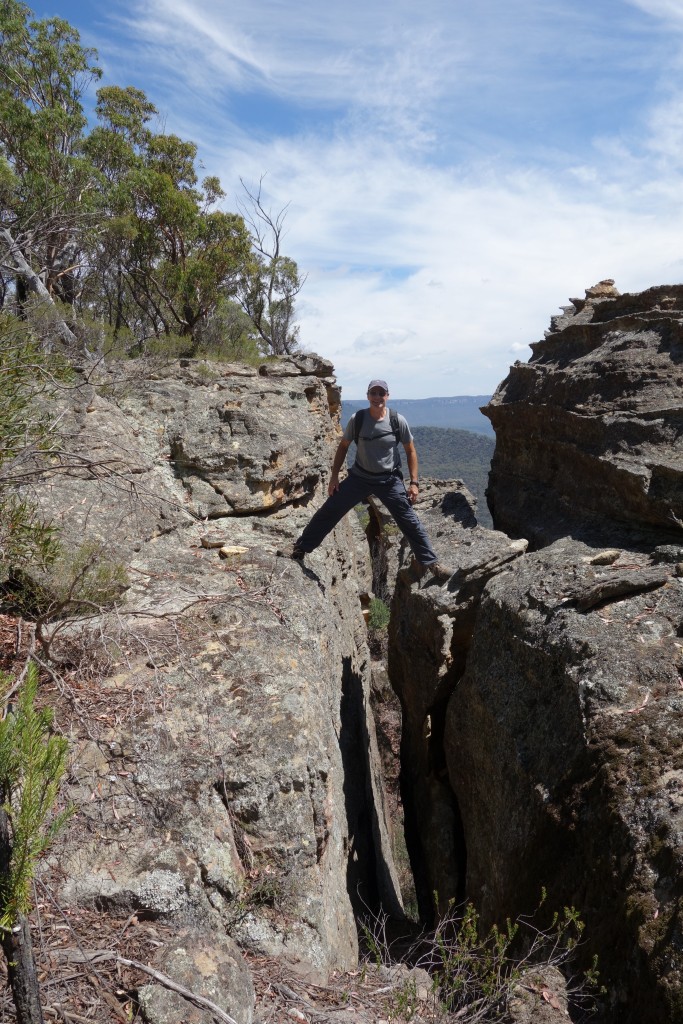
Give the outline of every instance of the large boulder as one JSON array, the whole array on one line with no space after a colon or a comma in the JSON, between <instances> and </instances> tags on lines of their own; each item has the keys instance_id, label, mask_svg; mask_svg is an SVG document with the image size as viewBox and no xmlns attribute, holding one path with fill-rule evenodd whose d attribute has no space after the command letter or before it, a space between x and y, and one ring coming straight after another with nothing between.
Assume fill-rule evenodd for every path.
<instances>
[{"instance_id":1,"label":"large boulder","mask_svg":"<svg viewBox=\"0 0 683 1024\"><path fill-rule=\"evenodd\" d=\"M467 858L467 889L487 924L534 909L545 886L550 907L575 906L587 925L585 955L597 954L611 1004L608 1019L621 1021L680 1021L683 1004L683 691L680 635L683 616L682 567L618 549L598 550L567 539L517 560L514 571L492 577L483 594L464 673L449 702L444 737L448 774L462 819Z\"/></svg>"},{"instance_id":2,"label":"large boulder","mask_svg":"<svg viewBox=\"0 0 683 1024\"><path fill-rule=\"evenodd\" d=\"M172 941L160 947L154 959L157 983L149 983L138 988L138 997L144 1020L150 1024L212 1024L217 1019L209 1004L213 1004L240 1024L253 1024L254 988L250 973L236 944L228 937L194 931L181 933Z\"/></svg>"}]
</instances>

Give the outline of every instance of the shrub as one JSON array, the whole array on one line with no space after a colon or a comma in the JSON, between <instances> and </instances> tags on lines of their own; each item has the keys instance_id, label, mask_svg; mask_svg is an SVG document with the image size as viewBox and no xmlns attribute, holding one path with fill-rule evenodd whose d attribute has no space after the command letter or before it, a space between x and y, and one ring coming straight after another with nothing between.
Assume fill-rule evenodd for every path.
<instances>
[{"instance_id":1,"label":"shrub","mask_svg":"<svg viewBox=\"0 0 683 1024\"><path fill-rule=\"evenodd\" d=\"M64 737L50 734L51 716L49 710L35 710L38 675L35 665L30 663L14 709L10 709L0 724L0 909L0 939L6 960L18 1024L32 1024L43 1019L27 914L31 906L32 884L38 859L73 811L69 806L55 815L53 809L67 764L68 743ZM9 677L2 675L0 681L6 703L14 691Z\"/></svg>"},{"instance_id":2,"label":"shrub","mask_svg":"<svg viewBox=\"0 0 683 1024\"><path fill-rule=\"evenodd\" d=\"M376 631L383 631L387 629L390 619L390 609L386 603L380 599L376 598L371 598L369 605L369 610L368 629Z\"/></svg>"},{"instance_id":3,"label":"shrub","mask_svg":"<svg viewBox=\"0 0 683 1024\"><path fill-rule=\"evenodd\" d=\"M34 456L49 449L54 439L50 418L39 412L37 399L69 376L68 367L59 357L46 353L32 335L29 324L19 321L8 313L0 314L0 582L7 577L11 566L32 564L47 565L55 558L54 532L50 526L40 520L32 503L16 494L16 483L25 483L34 472Z\"/></svg>"},{"instance_id":4,"label":"shrub","mask_svg":"<svg viewBox=\"0 0 683 1024\"><path fill-rule=\"evenodd\" d=\"M470 902L458 907L451 903L448 910L433 932L421 935L403 959L428 971L432 978L435 1020L459 1020L465 1023L507 1021L510 1000L515 992L530 976L541 977L552 969L571 970L580 942L584 926L576 910L567 907L553 915L550 926L544 929L534 926L532 919L521 917L514 922L508 919L503 927L495 926L483 932L478 913ZM394 960L387 938L387 920L381 916L367 919L361 925L370 959L376 963L388 965ZM580 983L572 987L569 996L577 1006L592 1002L592 993L597 990L597 965L594 961L592 968L584 973ZM543 890L537 914L547 897Z\"/></svg>"}]
</instances>

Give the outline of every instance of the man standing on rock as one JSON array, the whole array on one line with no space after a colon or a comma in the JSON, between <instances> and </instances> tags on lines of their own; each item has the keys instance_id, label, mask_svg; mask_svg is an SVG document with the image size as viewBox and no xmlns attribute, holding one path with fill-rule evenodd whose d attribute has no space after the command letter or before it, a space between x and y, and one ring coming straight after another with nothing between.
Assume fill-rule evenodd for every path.
<instances>
[{"instance_id":1,"label":"man standing on rock","mask_svg":"<svg viewBox=\"0 0 683 1024\"><path fill-rule=\"evenodd\" d=\"M290 550L279 552L300 561L317 547L347 513L372 494L384 504L411 545L420 572L429 572L438 582L445 582L453 573L439 562L424 528L412 507L418 495L418 462L412 434L405 418L387 409L388 385L384 380L371 380L367 393L370 408L360 410L349 420L334 457L328 491L329 497L315 514ZM340 482L339 475L352 440L357 444L356 459L346 478ZM400 470L399 442L404 445L410 477L407 493Z\"/></svg>"}]
</instances>

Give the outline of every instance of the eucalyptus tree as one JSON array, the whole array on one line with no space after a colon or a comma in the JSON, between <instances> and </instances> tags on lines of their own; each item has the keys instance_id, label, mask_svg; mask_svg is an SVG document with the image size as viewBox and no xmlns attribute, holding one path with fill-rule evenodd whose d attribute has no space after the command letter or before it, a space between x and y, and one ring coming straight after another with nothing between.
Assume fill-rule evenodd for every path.
<instances>
[{"instance_id":1,"label":"eucalyptus tree","mask_svg":"<svg viewBox=\"0 0 683 1024\"><path fill-rule=\"evenodd\" d=\"M95 51L81 47L79 33L63 19L31 20L31 10L18 0L0 0L0 152L2 156L1 210L4 272L14 276L19 299L28 291L47 295L73 305L80 289L84 235L92 224L97 205L96 183L90 162L82 156L81 145L86 121L81 102L85 89L102 74L94 62Z\"/></svg>"},{"instance_id":2,"label":"eucalyptus tree","mask_svg":"<svg viewBox=\"0 0 683 1024\"><path fill-rule=\"evenodd\" d=\"M100 123L86 140L84 149L101 175L107 215L99 239L98 276L101 310L117 333L124 326L141 340L146 336L167 337L173 335L187 340L190 354L197 348L199 337L221 301L233 295L251 253L251 239L241 216L216 208L225 195L217 178L208 176L199 184L196 171L197 147L173 134L155 133L148 126L156 110L139 89L100 88L96 110Z\"/></svg>"},{"instance_id":3,"label":"eucalyptus tree","mask_svg":"<svg viewBox=\"0 0 683 1024\"><path fill-rule=\"evenodd\" d=\"M296 262L282 253L284 227L288 206L275 213L265 207L262 193L263 178L254 192L242 181L242 185L246 198L240 206L252 238L252 257L246 264L240 282L239 298L243 308L255 326L264 348L278 354L291 353L297 349L299 328L295 323L295 300L305 282L305 276L301 276Z\"/></svg>"},{"instance_id":4,"label":"eucalyptus tree","mask_svg":"<svg viewBox=\"0 0 683 1024\"><path fill-rule=\"evenodd\" d=\"M196 146L173 135L153 135L146 149L143 166L131 173L126 183L135 234L130 245L127 271L132 298L146 316L155 335L175 335L189 340L189 352L195 352L200 331L213 314L221 298L233 295L244 266L251 256L251 239L241 216L217 209L216 204L224 195L217 178L207 177L199 186L195 170Z\"/></svg>"},{"instance_id":5,"label":"eucalyptus tree","mask_svg":"<svg viewBox=\"0 0 683 1024\"><path fill-rule=\"evenodd\" d=\"M143 353L151 341L195 354L202 344L217 337L214 321L237 324L231 303L238 302L249 319L249 331L238 330L240 342L257 340L263 351L286 352L295 348L294 301L303 282L295 262L281 253L283 212L274 218L264 209L260 193L250 196L249 218L222 209L225 196L217 177L198 178L196 144L152 128L157 111L142 91L132 87L107 86L98 90L94 126L88 126L82 103L85 90L102 75L93 50L82 47L78 32L59 17L33 21L31 9L20 0L0 0L0 300L15 296L20 309L30 291L47 301L60 300L76 313L85 314L125 339L124 349ZM57 332L70 343L72 313L56 319Z\"/></svg>"}]
</instances>

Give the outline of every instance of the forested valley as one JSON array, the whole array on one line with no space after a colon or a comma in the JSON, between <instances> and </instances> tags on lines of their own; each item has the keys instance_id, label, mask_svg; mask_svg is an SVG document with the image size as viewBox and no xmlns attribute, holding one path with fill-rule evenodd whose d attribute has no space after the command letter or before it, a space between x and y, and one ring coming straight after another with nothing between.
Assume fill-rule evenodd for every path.
<instances>
[{"instance_id":1,"label":"forested valley","mask_svg":"<svg viewBox=\"0 0 683 1024\"><path fill-rule=\"evenodd\" d=\"M437 427L420 426L412 428L418 452L421 476L447 480L456 478L461 479L477 500L477 520L481 525L492 528L492 522L485 495L491 461L495 445L494 440L484 435L465 430Z\"/></svg>"}]
</instances>

